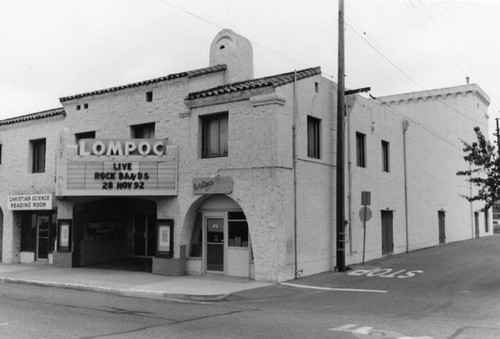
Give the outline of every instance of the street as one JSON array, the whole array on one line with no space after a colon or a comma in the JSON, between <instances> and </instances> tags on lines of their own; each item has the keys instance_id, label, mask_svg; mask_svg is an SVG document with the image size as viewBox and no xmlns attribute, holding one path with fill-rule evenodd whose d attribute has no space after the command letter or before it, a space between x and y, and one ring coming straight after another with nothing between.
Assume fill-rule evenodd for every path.
<instances>
[{"instance_id":1,"label":"street","mask_svg":"<svg viewBox=\"0 0 500 339\"><path fill-rule=\"evenodd\" d=\"M288 282L284 284L237 293L220 302L186 302L132 298L85 291L5 283L0 284L0 338L374 338L500 338L500 236L493 236L388 257L356 266L346 273L325 273Z\"/></svg>"}]
</instances>

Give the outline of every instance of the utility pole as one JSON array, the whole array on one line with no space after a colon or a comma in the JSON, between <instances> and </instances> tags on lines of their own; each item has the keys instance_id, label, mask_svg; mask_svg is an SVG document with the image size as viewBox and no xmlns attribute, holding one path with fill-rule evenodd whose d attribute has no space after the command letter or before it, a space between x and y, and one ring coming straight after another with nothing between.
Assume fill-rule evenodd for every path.
<instances>
[{"instance_id":1,"label":"utility pole","mask_svg":"<svg viewBox=\"0 0 500 339\"><path fill-rule=\"evenodd\" d=\"M338 39L338 80L337 103L337 140L336 185L336 261L337 263L336 270L342 272L346 272L345 261L345 212L344 161L344 122L345 116L344 112L345 108L345 87L344 80L345 75L344 64L344 0L339 0L339 16Z\"/></svg>"}]
</instances>

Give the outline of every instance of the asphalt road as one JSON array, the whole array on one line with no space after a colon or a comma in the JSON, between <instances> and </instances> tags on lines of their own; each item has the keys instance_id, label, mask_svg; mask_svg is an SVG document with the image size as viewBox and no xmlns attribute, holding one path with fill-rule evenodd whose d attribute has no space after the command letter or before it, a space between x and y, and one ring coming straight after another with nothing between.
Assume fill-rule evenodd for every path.
<instances>
[{"instance_id":1,"label":"asphalt road","mask_svg":"<svg viewBox=\"0 0 500 339\"><path fill-rule=\"evenodd\" d=\"M279 285L244 292L233 295L225 301L212 303L196 303L161 301L123 297L98 293L16 284L0 283L0 338L407 338L500 338L500 236L457 243L406 254L391 256L356 267L345 273L327 273L291 281L289 285Z\"/></svg>"}]
</instances>

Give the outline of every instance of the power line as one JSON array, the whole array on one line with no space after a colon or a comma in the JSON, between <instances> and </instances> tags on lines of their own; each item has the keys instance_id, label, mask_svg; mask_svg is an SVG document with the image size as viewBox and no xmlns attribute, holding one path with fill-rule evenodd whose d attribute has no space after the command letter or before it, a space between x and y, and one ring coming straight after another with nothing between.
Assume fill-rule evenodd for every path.
<instances>
[{"instance_id":1,"label":"power line","mask_svg":"<svg viewBox=\"0 0 500 339\"><path fill-rule=\"evenodd\" d=\"M354 33L355 33L365 42L373 49L383 58L388 62L402 74L421 89L422 91L432 95L431 90L426 89L409 75L404 71L383 53L372 43L365 38L366 33L362 34L354 27L350 23L346 23L346 27L347 26L352 29ZM451 109L475 123L481 123L470 117L466 114L449 105L443 100L437 98L437 101Z\"/></svg>"},{"instance_id":2,"label":"power line","mask_svg":"<svg viewBox=\"0 0 500 339\"><path fill-rule=\"evenodd\" d=\"M373 49L382 57L401 73L408 79L422 89L424 88L383 53L373 44L364 37L357 29L347 22L344 24L349 27L369 45ZM422 126L419 122L387 105L388 109L402 116L411 121L439 139L455 148L462 150L456 146L456 145L440 136L429 129ZM220 25L202 17L183 8L173 4L165 0L159 0L163 3L198 19L220 29L224 28ZM262 47L263 48L268 50L295 63L306 67L310 66L295 59L285 54L268 47L255 40L248 39L253 43ZM473 119L467 115L457 110L441 100L438 99L439 102L461 115L479 124L479 122ZM323 71L322 73L332 78L335 77ZM371 95L369 96L383 103L381 100ZM424 89L425 92L431 94L431 92Z\"/></svg>"},{"instance_id":3,"label":"power line","mask_svg":"<svg viewBox=\"0 0 500 339\"><path fill-rule=\"evenodd\" d=\"M418 121L411 117L396 109L392 107L388 104L380 99L370 94L369 97L383 104L390 110L406 119L407 119L413 123L434 136L439 139L443 141L454 148L458 149L458 150L462 151L462 149L458 147L452 142L448 140L447 140L438 134L423 125Z\"/></svg>"},{"instance_id":4,"label":"power line","mask_svg":"<svg viewBox=\"0 0 500 339\"><path fill-rule=\"evenodd\" d=\"M463 73L463 71L460 67L455 61L454 58L451 57L446 50L433 35L419 18L416 14L416 7L415 9L409 6L407 2L405 2L405 3L410 10L410 13L414 16L417 21L427 33L438 47L441 49L444 54L452 63L457 69L460 73ZM411 0L407 0L410 2L411 4ZM429 16L432 21L433 19ZM426 8L423 9L426 10Z\"/></svg>"},{"instance_id":5,"label":"power line","mask_svg":"<svg viewBox=\"0 0 500 339\"><path fill-rule=\"evenodd\" d=\"M293 58L281 52L267 46L263 44L258 41L248 38L253 44L258 46L290 61L297 65L308 68L312 66ZM171 3L165 0L158 0L161 2L176 9L196 18L215 27L219 29L224 29L224 27L203 17ZM332 78L335 76L322 71L322 73Z\"/></svg>"}]
</instances>

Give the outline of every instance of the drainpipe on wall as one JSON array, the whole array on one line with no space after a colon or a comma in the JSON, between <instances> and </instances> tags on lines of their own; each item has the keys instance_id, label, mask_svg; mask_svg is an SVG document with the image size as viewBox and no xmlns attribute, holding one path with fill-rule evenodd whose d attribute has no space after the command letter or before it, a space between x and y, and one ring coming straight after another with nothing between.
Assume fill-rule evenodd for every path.
<instances>
[{"instance_id":1,"label":"drainpipe on wall","mask_svg":"<svg viewBox=\"0 0 500 339\"><path fill-rule=\"evenodd\" d=\"M410 252L409 251L409 234L408 211L408 196L407 173L407 158L406 153L407 155L406 146L406 133L409 126L409 121L405 119L402 123L403 135L403 145L404 167L404 192L405 198L404 196L405 206L405 220L406 242L406 253Z\"/></svg>"},{"instance_id":2,"label":"drainpipe on wall","mask_svg":"<svg viewBox=\"0 0 500 339\"><path fill-rule=\"evenodd\" d=\"M475 235L474 222L474 214L473 203L474 202L470 201L471 223L471 239L474 239ZM472 185L472 181L470 180L469 181L470 197L472 197L473 191ZM469 164L469 171L471 171L471 164ZM472 175L470 175L470 179L472 178Z\"/></svg>"},{"instance_id":3,"label":"drainpipe on wall","mask_svg":"<svg viewBox=\"0 0 500 339\"><path fill-rule=\"evenodd\" d=\"M296 131L297 115L297 74L296 69L294 73L293 92L293 113L292 136L292 146L293 168L293 185L294 207L294 271L294 276L296 280L298 277L298 267L297 230L297 147L296 143L297 135Z\"/></svg>"}]
</instances>

